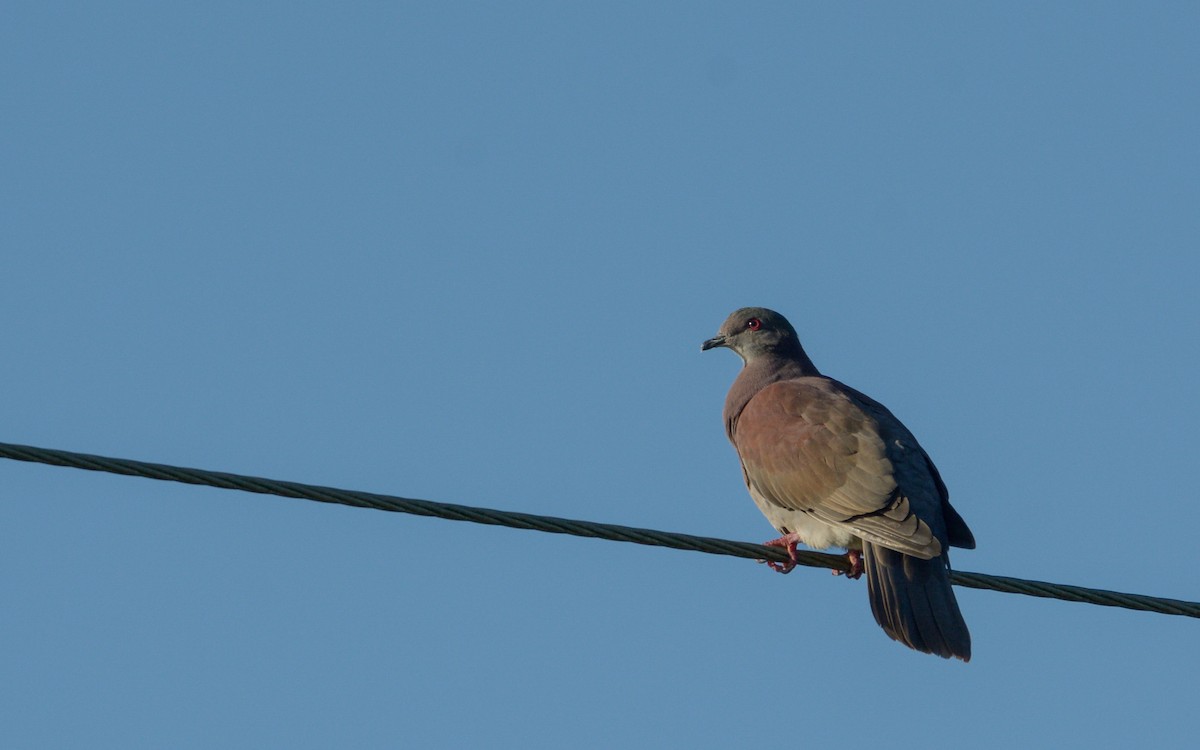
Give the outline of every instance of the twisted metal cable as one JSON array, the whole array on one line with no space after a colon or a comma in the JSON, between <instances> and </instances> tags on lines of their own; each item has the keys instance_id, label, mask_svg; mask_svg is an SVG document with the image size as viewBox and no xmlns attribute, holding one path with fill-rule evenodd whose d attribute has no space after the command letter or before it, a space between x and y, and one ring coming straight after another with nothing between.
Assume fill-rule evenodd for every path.
<instances>
[{"instance_id":1,"label":"twisted metal cable","mask_svg":"<svg viewBox=\"0 0 1200 750\"><path fill-rule=\"evenodd\" d=\"M206 486L461 521L585 537L753 559L786 562L788 558L783 549L745 542L617 525L498 510L340 489L241 475L4 443L0 443L0 458ZM966 587L1167 614L1200 618L1200 603L962 571L951 571L952 584ZM844 571L850 568L845 556L798 550L797 564Z\"/></svg>"}]
</instances>

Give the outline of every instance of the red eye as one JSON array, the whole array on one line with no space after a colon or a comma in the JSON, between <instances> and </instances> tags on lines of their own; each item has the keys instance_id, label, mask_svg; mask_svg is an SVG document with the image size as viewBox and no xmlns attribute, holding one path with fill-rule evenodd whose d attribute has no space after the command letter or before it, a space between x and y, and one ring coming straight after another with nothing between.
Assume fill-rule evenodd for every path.
<instances>
[{"instance_id":1,"label":"red eye","mask_svg":"<svg viewBox=\"0 0 1200 750\"><path fill-rule=\"evenodd\" d=\"M756 331L762 327L762 323L760 319L756 318L752 318L747 321L746 326L749 330Z\"/></svg>"}]
</instances>

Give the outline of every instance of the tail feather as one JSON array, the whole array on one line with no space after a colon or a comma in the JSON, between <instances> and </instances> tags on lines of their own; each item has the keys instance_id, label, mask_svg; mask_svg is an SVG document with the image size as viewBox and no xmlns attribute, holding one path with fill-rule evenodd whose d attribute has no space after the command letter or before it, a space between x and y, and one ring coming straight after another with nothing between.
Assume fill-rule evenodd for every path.
<instances>
[{"instance_id":1,"label":"tail feather","mask_svg":"<svg viewBox=\"0 0 1200 750\"><path fill-rule=\"evenodd\" d=\"M876 544L863 542L863 553L871 610L877 622L890 637L918 651L969 661L971 654L970 635L951 587L948 567L944 556L925 560L898 552Z\"/></svg>"}]
</instances>

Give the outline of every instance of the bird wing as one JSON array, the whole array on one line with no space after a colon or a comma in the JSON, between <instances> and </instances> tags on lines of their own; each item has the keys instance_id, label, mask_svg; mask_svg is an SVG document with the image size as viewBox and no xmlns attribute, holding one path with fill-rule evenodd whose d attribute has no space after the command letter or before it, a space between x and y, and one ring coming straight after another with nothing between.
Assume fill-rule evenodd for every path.
<instances>
[{"instance_id":1,"label":"bird wing","mask_svg":"<svg viewBox=\"0 0 1200 750\"><path fill-rule=\"evenodd\" d=\"M824 522L847 528L862 539L926 560L940 555L946 542L940 507L943 501L922 449L904 426L880 404L824 376L778 381L757 392L738 416L733 438L744 468L747 483L765 499L785 509L805 512Z\"/></svg>"},{"instance_id":2,"label":"bird wing","mask_svg":"<svg viewBox=\"0 0 1200 750\"><path fill-rule=\"evenodd\" d=\"M874 419L880 430L889 456L897 470L897 481L910 499L915 513L930 526L943 545L974 549L976 544L973 534L961 516L949 502L949 492L935 464L905 425L884 406L868 396L837 381L830 381Z\"/></svg>"}]
</instances>

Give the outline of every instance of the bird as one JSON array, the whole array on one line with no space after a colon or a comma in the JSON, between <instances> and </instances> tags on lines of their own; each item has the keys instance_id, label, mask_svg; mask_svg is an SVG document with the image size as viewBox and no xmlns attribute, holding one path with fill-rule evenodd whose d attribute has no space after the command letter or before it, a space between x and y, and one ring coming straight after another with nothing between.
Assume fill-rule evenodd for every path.
<instances>
[{"instance_id":1,"label":"bird","mask_svg":"<svg viewBox=\"0 0 1200 750\"><path fill-rule=\"evenodd\" d=\"M932 460L910 431L886 407L863 393L820 373L804 350L793 326L782 314L759 306L735 310L700 349L729 348L745 363L728 392L723 412L726 434L738 454L749 494L767 519L783 535L765 544L785 548L791 561L770 565L781 573L794 568L798 542L815 549L846 548L852 579L866 575L871 612L889 637L917 651L970 661L971 637L950 584L949 546L974 549L975 537L961 516L950 504L947 488Z\"/></svg>"}]
</instances>

